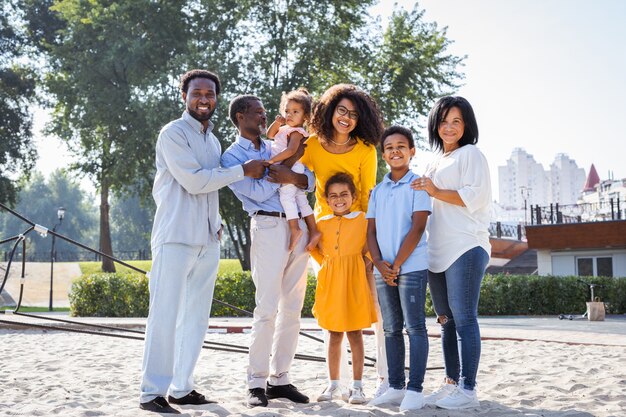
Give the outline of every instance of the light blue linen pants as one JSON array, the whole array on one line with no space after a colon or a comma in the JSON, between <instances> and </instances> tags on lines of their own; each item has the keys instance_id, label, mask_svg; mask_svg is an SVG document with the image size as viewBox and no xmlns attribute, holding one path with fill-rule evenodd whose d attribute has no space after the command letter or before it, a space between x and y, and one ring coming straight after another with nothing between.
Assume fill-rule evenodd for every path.
<instances>
[{"instance_id":1,"label":"light blue linen pants","mask_svg":"<svg viewBox=\"0 0 626 417\"><path fill-rule=\"evenodd\" d=\"M171 395L176 398L183 397L193 390L193 372L199 356L207 330L216 277L219 264L220 243L216 241L204 246L194 246L172 243L167 243L153 249L153 263L149 281L150 297L150 307L147 321L142 370L140 402L148 402L159 396Z\"/></svg>"}]
</instances>

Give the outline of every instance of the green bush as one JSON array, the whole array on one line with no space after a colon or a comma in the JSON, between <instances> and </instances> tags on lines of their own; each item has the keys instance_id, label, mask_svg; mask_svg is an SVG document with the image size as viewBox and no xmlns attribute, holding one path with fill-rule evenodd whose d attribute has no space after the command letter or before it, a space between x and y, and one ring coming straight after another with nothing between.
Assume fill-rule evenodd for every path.
<instances>
[{"instance_id":1,"label":"green bush","mask_svg":"<svg viewBox=\"0 0 626 417\"><path fill-rule=\"evenodd\" d=\"M581 277L530 276L514 275L488 275L484 277L481 289L481 297L479 305L479 315L548 315L581 313L586 310L585 302L589 300L588 287L580 282ZM85 274L73 283L70 294L71 315L78 316L140 317L147 317L149 300L148 279L143 275L127 273L107 274L103 273ZM255 306L255 288L249 271L220 274L217 279L213 298L251 312ZM604 285L604 288L596 288L595 295L600 297L606 304L608 314L626 314L626 278L583 277L584 281ZM316 280L312 274L307 279L307 288L302 313L302 317L312 317ZM214 301L211 314L213 317L248 316L248 314L234 310ZM430 294L427 292L426 307L426 314L430 316L434 315Z\"/></svg>"},{"instance_id":2,"label":"green bush","mask_svg":"<svg viewBox=\"0 0 626 417\"><path fill-rule=\"evenodd\" d=\"M72 283L69 296L71 316L118 317L146 317L148 313L149 301L148 279L145 275L126 273L96 273L83 275Z\"/></svg>"}]
</instances>

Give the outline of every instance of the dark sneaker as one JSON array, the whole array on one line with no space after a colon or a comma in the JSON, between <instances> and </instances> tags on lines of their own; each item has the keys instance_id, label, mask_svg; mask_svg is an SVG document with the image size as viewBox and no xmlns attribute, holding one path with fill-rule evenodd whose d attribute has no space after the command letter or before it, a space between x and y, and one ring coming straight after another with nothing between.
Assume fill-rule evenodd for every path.
<instances>
[{"instance_id":1,"label":"dark sneaker","mask_svg":"<svg viewBox=\"0 0 626 417\"><path fill-rule=\"evenodd\" d=\"M160 396L152 400L144 403L140 403L140 408L144 410L154 412L168 414L180 414L180 411L176 410L175 408L171 407L165 398Z\"/></svg>"},{"instance_id":2,"label":"dark sneaker","mask_svg":"<svg viewBox=\"0 0 626 417\"><path fill-rule=\"evenodd\" d=\"M248 397L247 401L248 407L256 407L260 406L265 407L268 405L268 399L265 392L265 389L261 388L254 388L248 390Z\"/></svg>"},{"instance_id":3,"label":"dark sneaker","mask_svg":"<svg viewBox=\"0 0 626 417\"><path fill-rule=\"evenodd\" d=\"M309 398L305 395L298 391L298 390L295 386L291 384L283 385L272 385L268 383L267 386L267 398L271 399L278 398L285 398L290 400L296 403L309 403Z\"/></svg>"},{"instance_id":4,"label":"dark sneaker","mask_svg":"<svg viewBox=\"0 0 626 417\"><path fill-rule=\"evenodd\" d=\"M205 396L201 394L194 390L193 389L190 393L180 398L175 398L171 396L168 396L168 400L170 403L182 405L200 405L205 404L216 403L216 401L209 400L205 398Z\"/></svg>"}]
</instances>

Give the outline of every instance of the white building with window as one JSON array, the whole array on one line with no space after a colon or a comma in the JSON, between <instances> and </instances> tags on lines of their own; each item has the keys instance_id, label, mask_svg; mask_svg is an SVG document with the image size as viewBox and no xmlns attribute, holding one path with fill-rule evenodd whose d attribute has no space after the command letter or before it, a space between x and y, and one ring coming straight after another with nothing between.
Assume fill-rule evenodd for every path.
<instances>
[{"instance_id":1,"label":"white building with window","mask_svg":"<svg viewBox=\"0 0 626 417\"><path fill-rule=\"evenodd\" d=\"M541 164L535 161L534 157L521 148L515 148L504 166L498 166L499 196L499 204L506 209L523 209L525 205L529 207L533 205L547 206L552 203L562 205L575 204L585 183L585 170L577 166L576 162L563 153L557 154L549 170L545 170Z\"/></svg>"}]
</instances>

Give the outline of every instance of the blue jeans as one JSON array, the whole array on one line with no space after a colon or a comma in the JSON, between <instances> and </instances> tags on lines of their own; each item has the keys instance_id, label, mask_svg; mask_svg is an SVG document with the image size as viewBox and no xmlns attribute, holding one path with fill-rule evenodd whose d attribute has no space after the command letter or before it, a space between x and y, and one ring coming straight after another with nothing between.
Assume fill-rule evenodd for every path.
<instances>
[{"instance_id":1,"label":"blue jeans","mask_svg":"<svg viewBox=\"0 0 626 417\"><path fill-rule=\"evenodd\" d=\"M429 271L428 276L428 281L434 308L442 328L441 336L446 376L460 384L463 389L474 390L476 382L476 377L481 351L480 331L477 318L480 287L489 258L487 253L481 246L469 250L462 255L444 272L436 273Z\"/></svg>"},{"instance_id":2,"label":"blue jeans","mask_svg":"<svg viewBox=\"0 0 626 417\"><path fill-rule=\"evenodd\" d=\"M428 339L425 321L425 310L424 312L427 280L427 270L422 270L399 275L397 281L398 287L387 285L380 275L376 275L376 286L383 319L383 325L390 387L397 389L405 388L405 344L402 327L406 326L410 345L409 360L410 364L408 390L422 392L428 354Z\"/></svg>"}]
</instances>

